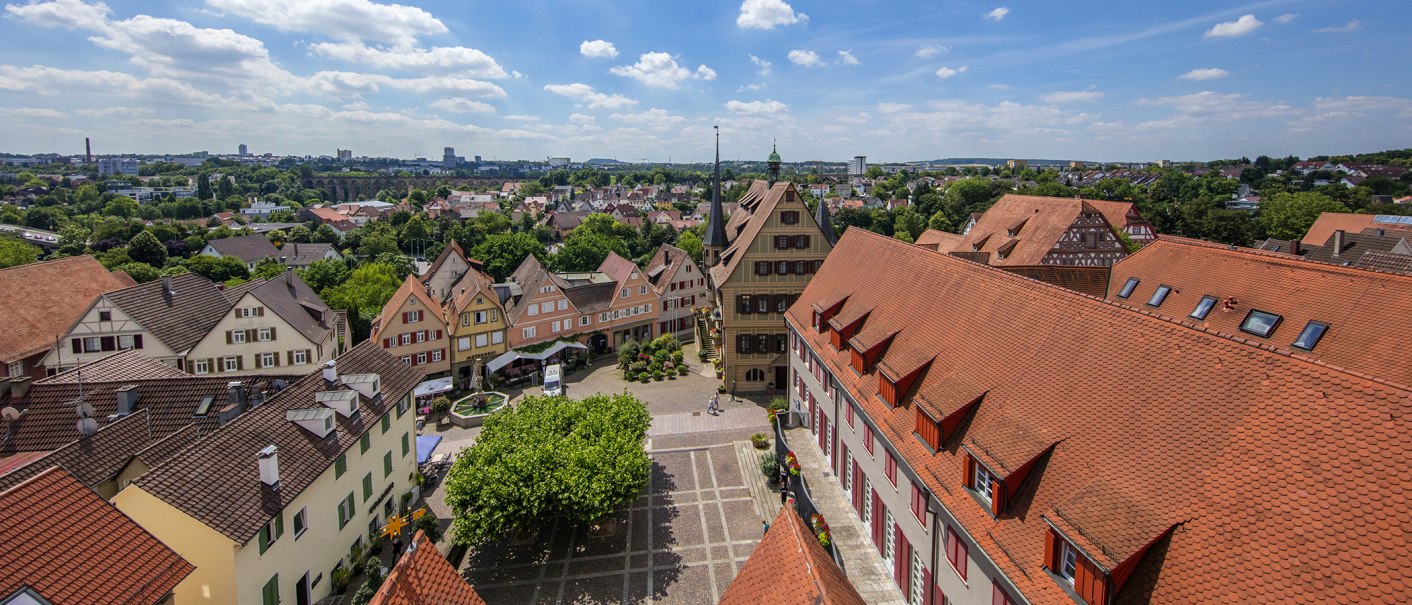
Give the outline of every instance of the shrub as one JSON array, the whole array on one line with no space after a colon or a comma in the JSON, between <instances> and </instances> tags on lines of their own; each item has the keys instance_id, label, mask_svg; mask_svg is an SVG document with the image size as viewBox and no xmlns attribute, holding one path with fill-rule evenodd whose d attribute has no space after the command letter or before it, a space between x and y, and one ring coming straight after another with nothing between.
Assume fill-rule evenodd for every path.
<instances>
[{"instance_id":1,"label":"shrub","mask_svg":"<svg viewBox=\"0 0 1412 605\"><path fill-rule=\"evenodd\" d=\"M769 452L761 455L759 464L759 468L762 473L767 479L772 480L776 479L778 475L780 466L778 458L774 452Z\"/></svg>"},{"instance_id":2,"label":"shrub","mask_svg":"<svg viewBox=\"0 0 1412 605\"><path fill-rule=\"evenodd\" d=\"M346 567L339 567L331 572L332 591L335 593L342 593L347 589L351 575L350 569Z\"/></svg>"},{"instance_id":3,"label":"shrub","mask_svg":"<svg viewBox=\"0 0 1412 605\"><path fill-rule=\"evenodd\" d=\"M708 358L708 354L705 348L701 348L703 349L698 350L698 356L699 360L704 362Z\"/></svg>"},{"instance_id":4,"label":"shrub","mask_svg":"<svg viewBox=\"0 0 1412 605\"><path fill-rule=\"evenodd\" d=\"M434 398L430 406L430 413L433 418L439 419L445 416L451 409L451 402L447 397L439 396Z\"/></svg>"},{"instance_id":5,"label":"shrub","mask_svg":"<svg viewBox=\"0 0 1412 605\"><path fill-rule=\"evenodd\" d=\"M653 376L654 380L659 381L663 380L666 374L660 369L653 372Z\"/></svg>"},{"instance_id":6,"label":"shrub","mask_svg":"<svg viewBox=\"0 0 1412 605\"><path fill-rule=\"evenodd\" d=\"M686 365L677 365L677 371L678 375L684 376L688 374L689 370Z\"/></svg>"},{"instance_id":7,"label":"shrub","mask_svg":"<svg viewBox=\"0 0 1412 605\"><path fill-rule=\"evenodd\" d=\"M677 350L672 353L672 360L677 364L681 364L684 358L684 354L681 350Z\"/></svg>"},{"instance_id":8,"label":"shrub","mask_svg":"<svg viewBox=\"0 0 1412 605\"><path fill-rule=\"evenodd\" d=\"M439 542L443 534L438 518L429 512L413 523L413 529L423 531L429 540L433 543Z\"/></svg>"},{"instance_id":9,"label":"shrub","mask_svg":"<svg viewBox=\"0 0 1412 605\"><path fill-rule=\"evenodd\" d=\"M756 433L751 436L752 443L756 448L763 449L769 446L769 441L766 435L762 433Z\"/></svg>"}]
</instances>

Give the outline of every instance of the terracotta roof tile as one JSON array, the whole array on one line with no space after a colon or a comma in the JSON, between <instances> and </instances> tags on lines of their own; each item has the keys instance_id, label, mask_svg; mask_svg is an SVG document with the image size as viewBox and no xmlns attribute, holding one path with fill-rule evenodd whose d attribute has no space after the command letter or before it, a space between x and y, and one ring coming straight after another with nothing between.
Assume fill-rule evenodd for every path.
<instances>
[{"instance_id":1,"label":"terracotta roof tile","mask_svg":"<svg viewBox=\"0 0 1412 605\"><path fill-rule=\"evenodd\" d=\"M1394 224L1374 224L1376 215L1370 214L1363 214L1323 212L1311 226L1301 241L1302 245L1313 246L1321 246L1338 230L1342 230L1348 233L1357 233L1369 228L1382 228L1391 233L1412 233L1412 225Z\"/></svg>"},{"instance_id":2,"label":"terracotta roof tile","mask_svg":"<svg viewBox=\"0 0 1412 605\"><path fill-rule=\"evenodd\" d=\"M722 596L719 605L752 605L766 603L773 605L830 605L863 604L863 600L842 571L822 547L813 533L792 507L782 507L769 529Z\"/></svg>"},{"instance_id":3,"label":"terracotta roof tile","mask_svg":"<svg viewBox=\"0 0 1412 605\"><path fill-rule=\"evenodd\" d=\"M710 269L714 284L724 284L735 269L746 255L746 251L764 227L775 207L788 192L794 191L794 183L786 182L776 183L772 186L765 181L756 179L740 199L736 210L731 214L726 226L727 244L721 255L722 261Z\"/></svg>"},{"instance_id":4,"label":"terracotta roof tile","mask_svg":"<svg viewBox=\"0 0 1412 605\"><path fill-rule=\"evenodd\" d=\"M943 253L949 252L956 248L962 241L964 237L958 234L931 229L927 229L921 235L917 237L914 243L919 246Z\"/></svg>"},{"instance_id":5,"label":"terracotta roof tile","mask_svg":"<svg viewBox=\"0 0 1412 605\"><path fill-rule=\"evenodd\" d=\"M6 318L5 329L0 330L0 362L8 363L42 352L55 346L55 336L64 334L100 294L128 287L132 282L109 272L92 257L85 255L0 269L0 309L4 309Z\"/></svg>"},{"instance_id":6,"label":"terracotta roof tile","mask_svg":"<svg viewBox=\"0 0 1412 605\"><path fill-rule=\"evenodd\" d=\"M1370 252L1362 255L1352 266L1356 268L1375 271L1404 274L1412 274L1412 256L1408 255L1376 252Z\"/></svg>"},{"instance_id":7,"label":"terracotta roof tile","mask_svg":"<svg viewBox=\"0 0 1412 605\"><path fill-rule=\"evenodd\" d=\"M427 312L440 312L442 306L437 304L427 292L427 287L413 275L408 275L400 287L382 309L382 313L374 325L370 340L379 341L378 335L381 330L393 325L394 321L403 311L409 298L415 298Z\"/></svg>"},{"instance_id":8,"label":"terracotta roof tile","mask_svg":"<svg viewBox=\"0 0 1412 605\"><path fill-rule=\"evenodd\" d=\"M69 425L72 432L69 442L46 455L14 469L0 477L0 489L7 489L54 466L60 466L91 488L112 478L127 464L133 454L149 446L153 441L148 428L148 414L144 409L101 428L93 435L80 436L74 428L75 417L71 411Z\"/></svg>"},{"instance_id":9,"label":"terracotta roof tile","mask_svg":"<svg viewBox=\"0 0 1412 605\"><path fill-rule=\"evenodd\" d=\"M1115 231L1121 231L1121 225L1115 224L1109 214L1124 215L1132 205L1125 202L1102 202L1094 200L1006 194L982 214L970 231L951 250L957 252L991 253L985 263L1000 266L1029 266L1040 265L1045 257L1058 246L1061 238L1084 212L1099 212Z\"/></svg>"},{"instance_id":10,"label":"terracotta roof tile","mask_svg":"<svg viewBox=\"0 0 1412 605\"><path fill-rule=\"evenodd\" d=\"M11 546L0 550L0 596L8 596L26 586L53 605L142 605L160 603L195 567L62 469L52 468L0 493L0 541ZM62 510L62 521L54 518Z\"/></svg>"},{"instance_id":11,"label":"terracotta roof tile","mask_svg":"<svg viewBox=\"0 0 1412 605\"><path fill-rule=\"evenodd\" d=\"M1412 479L1405 462L1412 452L1411 393L1404 387L1304 357L1252 344L859 230L849 230L787 316L860 410L995 564L1030 602L1072 602L1070 595L1040 569L1050 521L1102 565L1126 559L1137 568L1116 599L1155 603L1236 602L1276 603L1396 600L1412 583L1412 563L1394 554L1405 551L1412 514L1403 501ZM909 399L893 409L878 399L876 368L855 377L846 354L833 351L825 335L810 328L815 301L847 295L843 307L870 308L864 331L897 333L883 360L915 348L936 357ZM973 433L1002 452L996 457L1009 466L1048 441L1056 445L1023 483L1027 495L993 519L964 489L965 440ZM940 419L973 403L966 420L935 455L913 436L916 405ZM1377 494L1348 507L1349 493Z\"/></svg>"},{"instance_id":12,"label":"terracotta roof tile","mask_svg":"<svg viewBox=\"0 0 1412 605\"><path fill-rule=\"evenodd\" d=\"M418 531L412 541L412 545L399 559L371 600L369 605L485 605L485 602L438 550L422 531Z\"/></svg>"}]
</instances>

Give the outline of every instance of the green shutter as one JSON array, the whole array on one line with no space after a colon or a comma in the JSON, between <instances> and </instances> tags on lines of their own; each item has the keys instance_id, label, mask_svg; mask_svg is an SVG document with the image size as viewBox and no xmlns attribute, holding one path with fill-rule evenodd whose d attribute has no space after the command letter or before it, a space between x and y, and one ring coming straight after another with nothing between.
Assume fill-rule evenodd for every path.
<instances>
[{"instance_id":1,"label":"green shutter","mask_svg":"<svg viewBox=\"0 0 1412 605\"><path fill-rule=\"evenodd\" d=\"M401 439L402 451L402 456L406 456L410 450L410 444L409 433L404 433Z\"/></svg>"},{"instance_id":2,"label":"green shutter","mask_svg":"<svg viewBox=\"0 0 1412 605\"><path fill-rule=\"evenodd\" d=\"M363 491L363 501L367 501L372 495L372 481L373 477L371 471L364 476L362 485Z\"/></svg>"},{"instance_id":3,"label":"green shutter","mask_svg":"<svg viewBox=\"0 0 1412 605\"><path fill-rule=\"evenodd\" d=\"M384 434L390 429L391 419L391 415L384 415L381 419L381 429Z\"/></svg>"},{"instance_id":4,"label":"green shutter","mask_svg":"<svg viewBox=\"0 0 1412 605\"><path fill-rule=\"evenodd\" d=\"M275 524L274 529L274 537L276 540L282 536L284 529L283 517L282 512L276 514L274 521Z\"/></svg>"},{"instance_id":5,"label":"green shutter","mask_svg":"<svg viewBox=\"0 0 1412 605\"><path fill-rule=\"evenodd\" d=\"M262 556L266 552L270 544L267 535L265 527L261 527L257 534L259 548L259 552Z\"/></svg>"},{"instance_id":6,"label":"green shutter","mask_svg":"<svg viewBox=\"0 0 1412 605\"><path fill-rule=\"evenodd\" d=\"M278 574L274 574L262 589L262 597L263 605L277 605L280 599L279 595L278 578Z\"/></svg>"},{"instance_id":7,"label":"green shutter","mask_svg":"<svg viewBox=\"0 0 1412 605\"><path fill-rule=\"evenodd\" d=\"M392 454L389 450L385 455L383 460L384 472L384 478L388 477L391 473L393 468L392 461Z\"/></svg>"},{"instance_id":8,"label":"green shutter","mask_svg":"<svg viewBox=\"0 0 1412 605\"><path fill-rule=\"evenodd\" d=\"M347 468L346 455L341 453L336 460L335 465L335 473L336 479L340 478L346 472Z\"/></svg>"},{"instance_id":9,"label":"green shutter","mask_svg":"<svg viewBox=\"0 0 1412 605\"><path fill-rule=\"evenodd\" d=\"M360 438L360 454L365 454L368 450L370 446L370 438L368 434L364 433Z\"/></svg>"},{"instance_id":10,"label":"green shutter","mask_svg":"<svg viewBox=\"0 0 1412 605\"><path fill-rule=\"evenodd\" d=\"M346 498L339 504L338 509L339 526L340 530L351 520L347 515L349 510L351 511L354 494L351 491Z\"/></svg>"},{"instance_id":11,"label":"green shutter","mask_svg":"<svg viewBox=\"0 0 1412 605\"><path fill-rule=\"evenodd\" d=\"M406 406L400 402L397 406L397 418L400 419L406 411Z\"/></svg>"}]
</instances>

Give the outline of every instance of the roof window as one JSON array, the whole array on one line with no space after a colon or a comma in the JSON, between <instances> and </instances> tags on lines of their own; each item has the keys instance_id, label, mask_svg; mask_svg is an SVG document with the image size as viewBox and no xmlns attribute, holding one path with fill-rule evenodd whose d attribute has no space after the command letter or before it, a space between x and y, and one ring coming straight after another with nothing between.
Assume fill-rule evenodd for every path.
<instances>
[{"instance_id":1,"label":"roof window","mask_svg":"<svg viewBox=\"0 0 1412 605\"><path fill-rule=\"evenodd\" d=\"M1215 296L1206 295L1201 298L1192 312L1189 316L1196 319L1205 320L1212 309L1217 300Z\"/></svg>"},{"instance_id":2,"label":"roof window","mask_svg":"<svg viewBox=\"0 0 1412 605\"><path fill-rule=\"evenodd\" d=\"M1240 330L1255 335L1262 337L1268 337L1273 332L1283 318L1279 315L1258 310L1252 309L1240 325Z\"/></svg>"},{"instance_id":3,"label":"roof window","mask_svg":"<svg viewBox=\"0 0 1412 605\"><path fill-rule=\"evenodd\" d=\"M1140 281L1137 277L1129 277L1118 293L1118 297L1123 298L1129 298Z\"/></svg>"},{"instance_id":4,"label":"roof window","mask_svg":"<svg viewBox=\"0 0 1412 605\"><path fill-rule=\"evenodd\" d=\"M1291 346L1307 351L1311 351L1318 343L1327 330L1329 325L1321 322L1313 321L1309 321Z\"/></svg>"},{"instance_id":5,"label":"roof window","mask_svg":"<svg viewBox=\"0 0 1412 605\"><path fill-rule=\"evenodd\" d=\"M1149 306L1156 307L1160 307L1171 290L1171 287L1167 285L1159 285L1147 303Z\"/></svg>"}]
</instances>

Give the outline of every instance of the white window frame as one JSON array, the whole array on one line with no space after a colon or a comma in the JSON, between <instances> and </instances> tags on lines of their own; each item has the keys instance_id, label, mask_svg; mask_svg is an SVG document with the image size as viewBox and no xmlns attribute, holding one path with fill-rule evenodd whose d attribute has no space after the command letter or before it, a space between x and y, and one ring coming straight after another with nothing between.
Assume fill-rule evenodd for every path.
<instances>
[{"instance_id":1,"label":"white window frame","mask_svg":"<svg viewBox=\"0 0 1412 605\"><path fill-rule=\"evenodd\" d=\"M82 348L84 353L93 352L101 352L101 337L84 337L82 340Z\"/></svg>"},{"instance_id":2,"label":"white window frame","mask_svg":"<svg viewBox=\"0 0 1412 605\"><path fill-rule=\"evenodd\" d=\"M644 285L640 285L638 294L641 295L645 295L647 292L647 287Z\"/></svg>"},{"instance_id":3,"label":"white window frame","mask_svg":"<svg viewBox=\"0 0 1412 605\"><path fill-rule=\"evenodd\" d=\"M421 352L416 354L416 365L423 365L427 363L427 352Z\"/></svg>"},{"instance_id":4,"label":"white window frame","mask_svg":"<svg viewBox=\"0 0 1412 605\"><path fill-rule=\"evenodd\" d=\"M974 483L972 488L982 500L988 503L993 502L995 485L997 480L993 474L982 464L975 462Z\"/></svg>"},{"instance_id":5,"label":"white window frame","mask_svg":"<svg viewBox=\"0 0 1412 605\"><path fill-rule=\"evenodd\" d=\"M400 336L400 345L407 345L411 344L411 333L402 333Z\"/></svg>"},{"instance_id":6,"label":"white window frame","mask_svg":"<svg viewBox=\"0 0 1412 605\"><path fill-rule=\"evenodd\" d=\"M505 331L502 330L493 332L491 340L492 344L500 344L504 342Z\"/></svg>"},{"instance_id":7,"label":"white window frame","mask_svg":"<svg viewBox=\"0 0 1412 605\"><path fill-rule=\"evenodd\" d=\"M307 351L303 350L295 350L293 353L293 359L294 365L303 365L309 363Z\"/></svg>"},{"instance_id":8,"label":"white window frame","mask_svg":"<svg viewBox=\"0 0 1412 605\"><path fill-rule=\"evenodd\" d=\"M246 344L246 333L244 329L232 330L232 344Z\"/></svg>"},{"instance_id":9,"label":"white window frame","mask_svg":"<svg viewBox=\"0 0 1412 605\"><path fill-rule=\"evenodd\" d=\"M129 350L135 348L135 335L118 335L116 338L116 346L118 350Z\"/></svg>"},{"instance_id":10,"label":"white window frame","mask_svg":"<svg viewBox=\"0 0 1412 605\"><path fill-rule=\"evenodd\" d=\"M234 372L238 371L238 357L234 356L227 356L222 359L222 367L225 372Z\"/></svg>"},{"instance_id":11,"label":"white window frame","mask_svg":"<svg viewBox=\"0 0 1412 605\"><path fill-rule=\"evenodd\" d=\"M559 299L556 306L558 311L562 311L567 309L567 299Z\"/></svg>"},{"instance_id":12,"label":"white window frame","mask_svg":"<svg viewBox=\"0 0 1412 605\"><path fill-rule=\"evenodd\" d=\"M530 304L527 308L526 312L527 316L536 316L538 313L538 304Z\"/></svg>"},{"instance_id":13,"label":"white window frame","mask_svg":"<svg viewBox=\"0 0 1412 605\"><path fill-rule=\"evenodd\" d=\"M472 340L470 336L463 336L457 338L457 351L464 351L469 350L473 347L471 344Z\"/></svg>"},{"instance_id":14,"label":"white window frame","mask_svg":"<svg viewBox=\"0 0 1412 605\"><path fill-rule=\"evenodd\" d=\"M1060 540L1060 558L1059 569L1055 570L1057 575L1071 585L1074 585L1074 577L1076 573L1078 552L1067 540Z\"/></svg>"},{"instance_id":15,"label":"white window frame","mask_svg":"<svg viewBox=\"0 0 1412 605\"><path fill-rule=\"evenodd\" d=\"M579 320L579 326L586 326L590 325L591 319L590 315L582 315Z\"/></svg>"},{"instance_id":16,"label":"white window frame","mask_svg":"<svg viewBox=\"0 0 1412 605\"><path fill-rule=\"evenodd\" d=\"M442 351L439 349L431 351L431 362L435 363L442 361Z\"/></svg>"},{"instance_id":17,"label":"white window frame","mask_svg":"<svg viewBox=\"0 0 1412 605\"><path fill-rule=\"evenodd\" d=\"M846 452L841 474L841 482L844 493L847 495L850 502L852 501L853 487L854 489L852 468L853 464L853 456L852 449Z\"/></svg>"},{"instance_id":18,"label":"white window frame","mask_svg":"<svg viewBox=\"0 0 1412 605\"><path fill-rule=\"evenodd\" d=\"M275 367L275 361L277 357L277 354L272 352L264 352L259 354L260 367L265 368Z\"/></svg>"},{"instance_id":19,"label":"white window frame","mask_svg":"<svg viewBox=\"0 0 1412 605\"><path fill-rule=\"evenodd\" d=\"M894 520L890 510L884 510L884 561L887 563L886 568L890 571L896 570L896 546L894 524Z\"/></svg>"},{"instance_id":20,"label":"white window frame","mask_svg":"<svg viewBox=\"0 0 1412 605\"><path fill-rule=\"evenodd\" d=\"M870 527L872 522L873 509L872 508L872 487L870 478L865 474L863 488L863 522L865 527Z\"/></svg>"},{"instance_id":21,"label":"white window frame","mask_svg":"<svg viewBox=\"0 0 1412 605\"><path fill-rule=\"evenodd\" d=\"M420 330L415 333L415 343L421 343L426 341L426 330Z\"/></svg>"},{"instance_id":22,"label":"white window frame","mask_svg":"<svg viewBox=\"0 0 1412 605\"><path fill-rule=\"evenodd\" d=\"M272 329L267 327L257 329L257 341L264 342L272 340Z\"/></svg>"},{"instance_id":23,"label":"white window frame","mask_svg":"<svg viewBox=\"0 0 1412 605\"><path fill-rule=\"evenodd\" d=\"M207 360L203 359L193 360L193 374L200 375L210 374L210 365ZM11 375L15 375L13 371Z\"/></svg>"},{"instance_id":24,"label":"white window frame","mask_svg":"<svg viewBox=\"0 0 1412 605\"><path fill-rule=\"evenodd\" d=\"M291 521L293 525L301 525L301 528L294 528L294 538L296 540L309 530L309 525L307 515L307 507L301 509L292 517Z\"/></svg>"},{"instance_id":25,"label":"white window frame","mask_svg":"<svg viewBox=\"0 0 1412 605\"><path fill-rule=\"evenodd\" d=\"M475 347L480 348L488 346L488 335L484 333L476 334L474 338Z\"/></svg>"},{"instance_id":26,"label":"white window frame","mask_svg":"<svg viewBox=\"0 0 1412 605\"><path fill-rule=\"evenodd\" d=\"M474 314L474 323L478 325L481 324L486 323L487 319L487 311L476 311Z\"/></svg>"},{"instance_id":27,"label":"white window frame","mask_svg":"<svg viewBox=\"0 0 1412 605\"><path fill-rule=\"evenodd\" d=\"M522 333L522 338L532 338L536 337L536 326L531 326L523 328Z\"/></svg>"},{"instance_id":28,"label":"white window frame","mask_svg":"<svg viewBox=\"0 0 1412 605\"><path fill-rule=\"evenodd\" d=\"M917 549L913 548L911 554L909 578L908 603L911 605L922 605L925 589L922 580L922 562Z\"/></svg>"},{"instance_id":29,"label":"white window frame","mask_svg":"<svg viewBox=\"0 0 1412 605\"><path fill-rule=\"evenodd\" d=\"M554 301L548 301L541 303L540 308L540 313L545 314L550 313L554 311Z\"/></svg>"}]
</instances>

